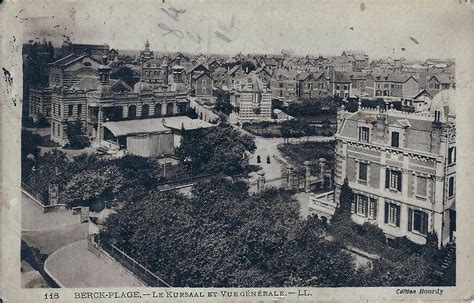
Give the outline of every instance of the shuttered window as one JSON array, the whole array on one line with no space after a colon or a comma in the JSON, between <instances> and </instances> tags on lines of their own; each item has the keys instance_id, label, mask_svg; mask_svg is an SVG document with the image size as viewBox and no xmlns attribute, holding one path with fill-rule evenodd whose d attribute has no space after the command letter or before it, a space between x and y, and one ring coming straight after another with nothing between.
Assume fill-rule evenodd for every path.
<instances>
[{"instance_id":1,"label":"shuttered window","mask_svg":"<svg viewBox=\"0 0 474 303\"><path fill-rule=\"evenodd\" d=\"M402 186L402 176L401 171L397 170L392 170L387 168L386 171L386 178L385 187L394 190L401 192Z\"/></svg>"},{"instance_id":2,"label":"shuttered window","mask_svg":"<svg viewBox=\"0 0 474 303\"><path fill-rule=\"evenodd\" d=\"M401 226L400 225L400 206L395 204L386 202L385 205L385 218L384 222L387 224L394 225L397 227Z\"/></svg>"}]
</instances>

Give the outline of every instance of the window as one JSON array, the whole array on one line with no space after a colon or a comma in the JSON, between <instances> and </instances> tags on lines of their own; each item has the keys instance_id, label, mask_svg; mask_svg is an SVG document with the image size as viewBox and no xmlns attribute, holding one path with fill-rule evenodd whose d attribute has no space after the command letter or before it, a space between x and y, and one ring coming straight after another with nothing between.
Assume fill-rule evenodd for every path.
<instances>
[{"instance_id":1,"label":"window","mask_svg":"<svg viewBox=\"0 0 474 303\"><path fill-rule=\"evenodd\" d=\"M400 137L399 133L394 131L394 132L391 133L391 147L397 147L398 149L399 145L399 137Z\"/></svg>"},{"instance_id":2,"label":"window","mask_svg":"<svg viewBox=\"0 0 474 303\"><path fill-rule=\"evenodd\" d=\"M360 194L356 194L353 203L352 208L352 212L356 214L364 217L368 217L370 219L376 219L377 209L376 211L377 204L377 200L373 198L368 198L367 196Z\"/></svg>"},{"instance_id":3,"label":"window","mask_svg":"<svg viewBox=\"0 0 474 303\"><path fill-rule=\"evenodd\" d=\"M427 195L427 178L422 176L417 176L416 179L416 196L419 197L425 198Z\"/></svg>"},{"instance_id":4,"label":"window","mask_svg":"<svg viewBox=\"0 0 474 303\"><path fill-rule=\"evenodd\" d=\"M142 112L141 117L145 118L149 116L149 106L148 104L144 104L142 107Z\"/></svg>"},{"instance_id":5,"label":"window","mask_svg":"<svg viewBox=\"0 0 474 303\"><path fill-rule=\"evenodd\" d=\"M387 224L393 225L399 228L400 224L400 206L396 204L392 203L385 202L385 215L384 222Z\"/></svg>"},{"instance_id":6,"label":"window","mask_svg":"<svg viewBox=\"0 0 474 303\"><path fill-rule=\"evenodd\" d=\"M440 88L440 84L436 84L434 85L435 89L439 89Z\"/></svg>"},{"instance_id":7,"label":"window","mask_svg":"<svg viewBox=\"0 0 474 303\"><path fill-rule=\"evenodd\" d=\"M82 112L82 104L79 104L78 107L77 112L78 110L78 116L81 116Z\"/></svg>"},{"instance_id":8,"label":"window","mask_svg":"<svg viewBox=\"0 0 474 303\"><path fill-rule=\"evenodd\" d=\"M68 116L72 116L73 114L73 105L68 105Z\"/></svg>"},{"instance_id":9,"label":"window","mask_svg":"<svg viewBox=\"0 0 474 303\"><path fill-rule=\"evenodd\" d=\"M365 142L369 142L369 128L367 127L359 127L359 140Z\"/></svg>"},{"instance_id":10,"label":"window","mask_svg":"<svg viewBox=\"0 0 474 303\"><path fill-rule=\"evenodd\" d=\"M448 197L451 198L454 196L455 192L455 177L449 177L448 182Z\"/></svg>"},{"instance_id":11,"label":"window","mask_svg":"<svg viewBox=\"0 0 474 303\"><path fill-rule=\"evenodd\" d=\"M452 146L454 147L449 147L448 152L448 165L450 165L456 163L456 147Z\"/></svg>"},{"instance_id":12,"label":"window","mask_svg":"<svg viewBox=\"0 0 474 303\"><path fill-rule=\"evenodd\" d=\"M401 192L402 176L401 171L389 169L387 167L386 172L386 182L385 187L389 189Z\"/></svg>"},{"instance_id":13,"label":"window","mask_svg":"<svg viewBox=\"0 0 474 303\"><path fill-rule=\"evenodd\" d=\"M358 179L361 181L368 181L368 163L360 162L359 165L359 170Z\"/></svg>"},{"instance_id":14,"label":"window","mask_svg":"<svg viewBox=\"0 0 474 303\"><path fill-rule=\"evenodd\" d=\"M374 198L370 198L369 200L369 204L368 217L375 220L376 219L377 211L377 200Z\"/></svg>"},{"instance_id":15,"label":"window","mask_svg":"<svg viewBox=\"0 0 474 303\"><path fill-rule=\"evenodd\" d=\"M428 214L422 211L409 208L408 211L408 230L411 231L415 231L422 234L426 235L428 230Z\"/></svg>"}]
</instances>

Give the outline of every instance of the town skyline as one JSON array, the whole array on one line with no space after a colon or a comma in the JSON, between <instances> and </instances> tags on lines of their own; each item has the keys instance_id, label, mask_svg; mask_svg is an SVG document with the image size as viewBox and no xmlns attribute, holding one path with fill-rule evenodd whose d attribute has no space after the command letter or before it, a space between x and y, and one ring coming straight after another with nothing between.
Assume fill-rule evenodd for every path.
<instances>
[{"instance_id":1,"label":"town skyline","mask_svg":"<svg viewBox=\"0 0 474 303\"><path fill-rule=\"evenodd\" d=\"M156 5L149 3L126 13L116 10L112 4L109 11L120 18L104 20L100 13L89 9L89 4L82 2L71 10L55 8L47 4L33 5L30 9L38 9L37 17L23 21L25 28L23 41L41 39L60 41L67 35L76 43L108 44L111 48L135 51L142 50L147 38L152 45L151 49L164 52L178 52L184 50L190 53L233 55L239 52L254 54L277 54L284 50L291 50L295 56L316 55L337 55L346 50L365 50L370 58L401 57L411 60L419 60L429 58L454 58L458 34L462 35L466 29L463 18L452 19L449 15L444 13L442 6L428 5L424 0L416 3L425 10L410 11L400 6L389 6L390 2L378 3L369 1L362 5L356 2L345 5L340 0L330 6L320 2L311 4L313 8L302 14L290 7L287 11L286 21L298 17L298 23L281 22L282 16L278 12L282 4L277 2L271 4L264 2L253 4L249 3L243 8L238 5L220 2L217 6L226 6L225 15L211 16L208 12L209 4L203 3L176 2L163 4L157 9ZM443 31L446 26L460 29L457 33ZM377 13L385 4L387 15L383 16ZM156 8L154 16L146 12ZM248 14L249 9L257 13ZM332 18L333 14L341 17ZM390 18L392 14L398 18Z\"/></svg>"}]
</instances>

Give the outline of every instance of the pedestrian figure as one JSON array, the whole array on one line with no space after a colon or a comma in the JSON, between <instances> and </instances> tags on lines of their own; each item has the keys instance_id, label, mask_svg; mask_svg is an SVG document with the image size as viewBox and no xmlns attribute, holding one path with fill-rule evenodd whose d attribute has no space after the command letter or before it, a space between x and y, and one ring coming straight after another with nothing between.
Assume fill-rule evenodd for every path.
<instances>
[{"instance_id":1,"label":"pedestrian figure","mask_svg":"<svg viewBox=\"0 0 474 303\"><path fill-rule=\"evenodd\" d=\"M259 154L257 157L257 163L261 163L261 158Z\"/></svg>"},{"instance_id":2,"label":"pedestrian figure","mask_svg":"<svg viewBox=\"0 0 474 303\"><path fill-rule=\"evenodd\" d=\"M269 155L267 155L267 164L270 164L271 163L271 159Z\"/></svg>"}]
</instances>

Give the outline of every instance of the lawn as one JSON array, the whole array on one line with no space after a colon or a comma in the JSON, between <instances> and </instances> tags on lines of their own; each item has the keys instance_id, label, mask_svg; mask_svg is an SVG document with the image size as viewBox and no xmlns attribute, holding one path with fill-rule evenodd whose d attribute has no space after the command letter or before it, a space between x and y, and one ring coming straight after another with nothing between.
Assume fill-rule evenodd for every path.
<instances>
[{"instance_id":1,"label":"lawn","mask_svg":"<svg viewBox=\"0 0 474 303\"><path fill-rule=\"evenodd\" d=\"M262 122L258 123L246 123L241 127L253 135L266 138L270 138L281 137L281 124L277 123L265 122Z\"/></svg>"},{"instance_id":2,"label":"lawn","mask_svg":"<svg viewBox=\"0 0 474 303\"><path fill-rule=\"evenodd\" d=\"M282 137L281 128L282 130L282 123L266 122L261 122L259 123L247 123L243 125L243 129L254 135L267 138ZM306 135L315 136L330 136L334 135L336 128L335 123L327 126L320 125L320 122L315 124L309 124L309 131Z\"/></svg>"}]
</instances>

